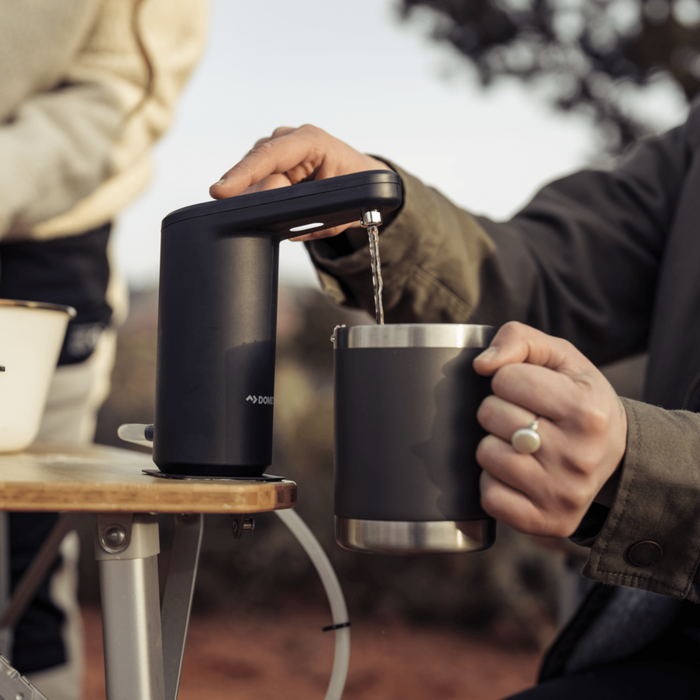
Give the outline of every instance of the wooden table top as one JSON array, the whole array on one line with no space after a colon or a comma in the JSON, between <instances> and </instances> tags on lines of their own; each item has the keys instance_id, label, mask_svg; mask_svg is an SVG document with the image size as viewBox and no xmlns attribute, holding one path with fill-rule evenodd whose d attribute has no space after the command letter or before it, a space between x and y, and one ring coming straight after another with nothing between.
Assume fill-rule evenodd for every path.
<instances>
[{"instance_id":1,"label":"wooden table top","mask_svg":"<svg viewBox=\"0 0 700 700\"><path fill-rule=\"evenodd\" d=\"M279 482L188 480L166 479L143 474L142 470L156 468L149 454L98 445L75 446L65 445L36 445L21 453L0 454L0 510L17 511L134 512L187 513L255 513L293 507L296 502L296 483L286 480Z\"/></svg>"}]
</instances>

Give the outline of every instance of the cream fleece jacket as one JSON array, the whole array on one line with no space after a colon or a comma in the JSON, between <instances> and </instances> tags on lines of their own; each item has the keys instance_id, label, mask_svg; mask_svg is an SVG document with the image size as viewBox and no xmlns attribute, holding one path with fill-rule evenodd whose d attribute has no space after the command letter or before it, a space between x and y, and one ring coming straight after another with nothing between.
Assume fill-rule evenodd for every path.
<instances>
[{"instance_id":1,"label":"cream fleece jacket","mask_svg":"<svg viewBox=\"0 0 700 700\"><path fill-rule=\"evenodd\" d=\"M42 239L78 234L112 220L147 184L150 174L149 149L170 124L176 99L204 47L207 21L207 0L23 0L19 2L0 1L0 64L3 76L0 92L0 238L5 240Z\"/></svg>"}]
</instances>

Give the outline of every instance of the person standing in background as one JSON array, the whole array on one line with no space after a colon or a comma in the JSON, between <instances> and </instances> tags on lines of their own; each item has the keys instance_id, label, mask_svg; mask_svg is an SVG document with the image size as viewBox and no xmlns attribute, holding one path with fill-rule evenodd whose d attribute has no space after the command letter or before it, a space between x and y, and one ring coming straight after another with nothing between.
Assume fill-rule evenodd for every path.
<instances>
[{"instance_id":1,"label":"person standing in background","mask_svg":"<svg viewBox=\"0 0 700 700\"><path fill-rule=\"evenodd\" d=\"M93 438L97 412L108 393L116 341L116 330L126 315L127 289L116 273L111 257L110 235L116 215L148 185L151 170L150 149L171 123L176 100L202 51L206 38L208 5L204 0L26 0L20 3L4 0L0 2L0 64L4 72L0 93L0 297L71 305L78 315L70 322L37 440L56 443L87 443ZM77 536L73 533L62 544L62 558L15 629L10 662L53 700L74 700L81 695L82 667L80 620L76 596ZM11 582L14 586L56 520L56 514L18 513L10 515Z\"/></svg>"}]
</instances>

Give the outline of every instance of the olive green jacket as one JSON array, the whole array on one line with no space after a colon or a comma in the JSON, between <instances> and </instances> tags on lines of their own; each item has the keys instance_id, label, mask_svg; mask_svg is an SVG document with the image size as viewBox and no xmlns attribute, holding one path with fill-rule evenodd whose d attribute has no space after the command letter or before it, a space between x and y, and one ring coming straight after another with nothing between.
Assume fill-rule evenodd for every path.
<instances>
[{"instance_id":1,"label":"olive green jacket","mask_svg":"<svg viewBox=\"0 0 700 700\"><path fill-rule=\"evenodd\" d=\"M649 359L643 402L624 400L628 416L628 439L617 496L592 544L583 574L595 581L698 602L700 598L700 415L694 412L700 409L700 161L700 107L694 107L684 125L645 143L610 172L587 170L549 184L512 220L500 224L468 213L397 167L404 184L404 206L380 235L385 308L388 322L467 322L499 325L515 319L570 341L595 363L602 364L647 351ZM374 309L368 250L346 236L314 242L309 248L325 291L339 302Z\"/></svg>"}]
</instances>

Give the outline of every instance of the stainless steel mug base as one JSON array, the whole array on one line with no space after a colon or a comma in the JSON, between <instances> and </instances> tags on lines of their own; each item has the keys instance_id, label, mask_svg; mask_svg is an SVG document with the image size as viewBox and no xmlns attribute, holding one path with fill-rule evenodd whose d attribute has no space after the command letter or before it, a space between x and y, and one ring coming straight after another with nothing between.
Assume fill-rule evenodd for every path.
<instances>
[{"instance_id":1,"label":"stainless steel mug base","mask_svg":"<svg viewBox=\"0 0 700 700\"><path fill-rule=\"evenodd\" d=\"M354 551L370 553L406 555L410 554L475 552L489 548L495 541L496 526L494 520L486 519L463 521L424 521L410 522L350 519L335 516L335 535L337 543L344 548Z\"/></svg>"}]
</instances>

